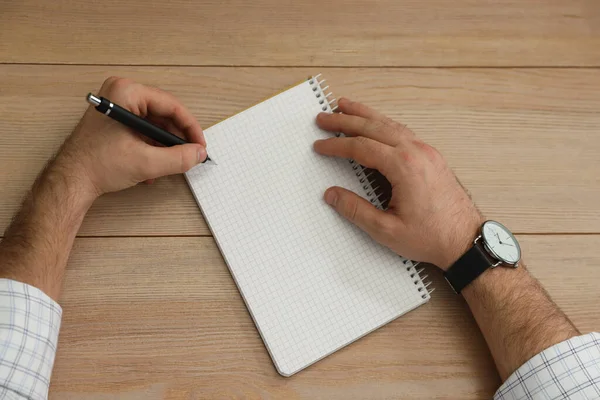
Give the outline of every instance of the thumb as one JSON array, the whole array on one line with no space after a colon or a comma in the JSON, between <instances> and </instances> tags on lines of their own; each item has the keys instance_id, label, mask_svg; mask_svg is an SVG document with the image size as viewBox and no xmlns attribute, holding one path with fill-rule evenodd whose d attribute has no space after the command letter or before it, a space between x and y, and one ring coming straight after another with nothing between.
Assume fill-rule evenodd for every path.
<instances>
[{"instance_id":1,"label":"thumb","mask_svg":"<svg viewBox=\"0 0 600 400\"><path fill-rule=\"evenodd\" d=\"M207 154L205 147L201 145L189 143L189 144L176 145L171 147L146 146L145 156L148 161L145 170L147 175L146 179L158 178L162 176L183 173L187 171L196 165L205 161Z\"/></svg>"},{"instance_id":2,"label":"thumb","mask_svg":"<svg viewBox=\"0 0 600 400\"><path fill-rule=\"evenodd\" d=\"M340 187L331 187L325 193L324 197L325 201L344 217L367 233L374 239L383 244L389 243L395 229L397 222L393 216L373 206L370 202L350 191Z\"/></svg>"}]
</instances>

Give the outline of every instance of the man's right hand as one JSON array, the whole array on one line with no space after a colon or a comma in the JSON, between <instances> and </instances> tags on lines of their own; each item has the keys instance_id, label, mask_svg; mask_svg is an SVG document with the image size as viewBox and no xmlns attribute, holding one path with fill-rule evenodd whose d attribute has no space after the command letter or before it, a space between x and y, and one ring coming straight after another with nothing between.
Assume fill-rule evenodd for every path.
<instances>
[{"instance_id":1,"label":"man's right hand","mask_svg":"<svg viewBox=\"0 0 600 400\"><path fill-rule=\"evenodd\" d=\"M439 152L416 137L411 130L362 104L341 98L338 103L339 109L343 114L320 113L316 121L322 129L343 133L348 137L332 138L315 142L314 147L319 154L353 159L366 167L378 169L392 184L392 196L387 211L380 210L356 194L339 187L328 188L324 200L345 217L365 231L376 240L401 255L410 259L432 263L445 270L453 264L472 244L483 218Z\"/></svg>"},{"instance_id":2,"label":"man's right hand","mask_svg":"<svg viewBox=\"0 0 600 400\"><path fill-rule=\"evenodd\" d=\"M101 194L122 190L144 181L150 182L156 178L167 175L183 173L207 158L206 145L202 130L197 120L183 104L170 93L122 78L112 77L106 80L99 91L99 95L105 97L138 115L148 119L171 132L187 139L189 143L170 147L154 146L150 140L140 135L123 125L99 113L90 106L73 132L65 142L52 167L69 178L75 179L81 195L88 193L92 200Z\"/></svg>"}]
</instances>

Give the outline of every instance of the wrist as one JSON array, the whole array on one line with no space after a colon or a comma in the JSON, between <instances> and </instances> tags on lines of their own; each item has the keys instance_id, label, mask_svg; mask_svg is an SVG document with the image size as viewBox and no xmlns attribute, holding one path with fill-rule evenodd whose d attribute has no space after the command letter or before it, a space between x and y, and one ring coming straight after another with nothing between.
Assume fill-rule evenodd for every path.
<instances>
[{"instance_id":1,"label":"wrist","mask_svg":"<svg viewBox=\"0 0 600 400\"><path fill-rule=\"evenodd\" d=\"M75 161L70 156L60 153L49 165L41 178L41 184L50 186L56 191L61 193L77 211L87 212L93 203L101 194L97 189L93 182L90 178L84 165Z\"/></svg>"},{"instance_id":2,"label":"wrist","mask_svg":"<svg viewBox=\"0 0 600 400\"><path fill-rule=\"evenodd\" d=\"M480 229L485 219L478 211L464 220L455 231L453 236L449 238L445 246L441 246L441 251L435 264L444 271L446 271L462 256L473 246L475 240L479 234Z\"/></svg>"}]
</instances>

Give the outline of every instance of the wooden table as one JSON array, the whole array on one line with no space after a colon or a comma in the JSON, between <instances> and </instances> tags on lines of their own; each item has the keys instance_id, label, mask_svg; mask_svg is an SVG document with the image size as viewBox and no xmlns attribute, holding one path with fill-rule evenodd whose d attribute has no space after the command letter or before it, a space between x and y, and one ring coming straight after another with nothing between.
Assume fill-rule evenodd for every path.
<instances>
[{"instance_id":1,"label":"wooden table","mask_svg":"<svg viewBox=\"0 0 600 400\"><path fill-rule=\"evenodd\" d=\"M480 0L284 1L278 0L236 1L128 1L23 0L3 3L0 35L0 226L4 228L39 170L72 129L86 107L83 95L98 88L108 75L124 76L174 92L206 127L313 73L323 72L336 94L358 99L408 124L423 138L440 149L486 215L504 222L517 233L531 270L582 331L600 330L600 156L600 3L596 0ZM50 395L54 399L202 399L206 398L415 399L488 399L500 383L484 341L461 298L454 296L432 268L436 289L431 303L384 327L289 379L278 376L183 178L176 176L100 198L86 217L70 259L62 302L64 318Z\"/></svg>"}]
</instances>

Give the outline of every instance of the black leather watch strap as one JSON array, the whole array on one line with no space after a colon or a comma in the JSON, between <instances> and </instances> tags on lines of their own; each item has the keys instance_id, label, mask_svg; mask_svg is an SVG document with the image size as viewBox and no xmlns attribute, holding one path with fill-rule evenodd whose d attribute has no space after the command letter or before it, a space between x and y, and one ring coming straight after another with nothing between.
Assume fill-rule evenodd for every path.
<instances>
[{"instance_id":1,"label":"black leather watch strap","mask_svg":"<svg viewBox=\"0 0 600 400\"><path fill-rule=\"evenodd\" d=\"M444 273L444 276L457 294L461 292L464 288L494 264L494 262L482 247L480 244L476 243Z\"/></svg>"}]
</instances>

